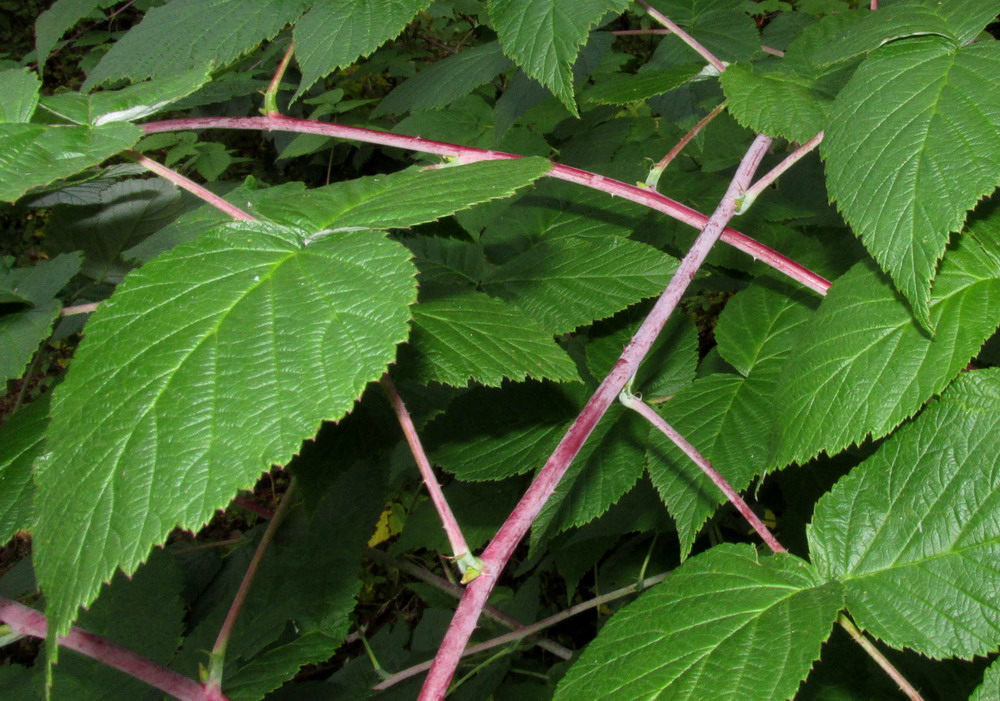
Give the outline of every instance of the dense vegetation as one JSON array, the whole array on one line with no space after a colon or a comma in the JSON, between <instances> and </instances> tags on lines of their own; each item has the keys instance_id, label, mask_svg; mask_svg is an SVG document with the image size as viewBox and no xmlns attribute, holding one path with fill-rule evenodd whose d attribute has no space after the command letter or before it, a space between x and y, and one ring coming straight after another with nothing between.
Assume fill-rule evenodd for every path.
<instances>
[{"instance_id":1,"label":"dense vegetation","mask_svg":"<svg viewBox=\"0 0 1000 701\"><path fill-rule=\"evenodd\" d=\"M1000 46L990 33L1000 1L693 0L63 0L2 4L6 54L0 55L0 219L0 368L7 386L0 436L0 634L4 698L255 700L361 698L576 699L1000 699L1000 367L1000 211Z\"/></svg>"}]
</instances>

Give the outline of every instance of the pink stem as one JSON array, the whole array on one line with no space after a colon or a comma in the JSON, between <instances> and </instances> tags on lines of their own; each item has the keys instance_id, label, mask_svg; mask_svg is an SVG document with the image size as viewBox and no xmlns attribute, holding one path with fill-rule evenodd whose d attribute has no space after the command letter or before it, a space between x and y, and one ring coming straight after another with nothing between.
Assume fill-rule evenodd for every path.
<instances>
[{"instance_id":1,"label":"pink stem","mask_svg":"<svg viewBox=\"0 0 1000 701\"><path fill-rule=\"evenodd\" d=\"M637 4L645 9L648 14L662 24L668 29L675 34L721 73L725 70L725 64L712 54L709 50L688 34L675 23L644 0L636 0Z\"/></svg>"},{"instance_id":2,"label":"pink stem","mask_svg":"<svg viewBox=\"0 0 1000 701\"><path fill-rule=\"evenodd\" d=\"M282 497L277 509L270 520L249 564L219 632L214 646L210 654L209 678L205 688L220 695L224 671L226 650L232 633L261 562L281 523L288 512L297 483L293 480Z\"/></svg>"},{"instance_id":3,"label":"pink stem","mask_svg":"<svg viewBox=\"0 0 1000 701\"><path fill-rule=\"evenodd\" d=\"M220 117L188 118L146 123L142 125L146 134L184 130L223 128L255 130L276 130L319 134L455 158L464 163L488 160L514 159L522 157L515 154L469 147L358 127L279 116L227 118ZM565 165L553 164L548 176L603 191L611 195L629 200L663 213L691 226L699 229L705 226L708 217L649 188L632 185ZM726 227L721 235L723 241L767 264L796 281L824 296L830 285L829 281L741 232Z\"/></svg>"},{"instance_id":4,"label":"pink stem","mask_svg":"<svg viewBox=\"0 0 1000 701\"><path fill-rule=\"evenodd\" d=\"M80 314L90 313L96 310L100 303L98 301L93 303L89 303L78 305L65 307L60 311L61 315L66 316Z\"/></svg>"},{"instance_id":5,"label":"pink stem","mask_svg":"<svg viewBox=\"0 0 1000 701\"><path fill-rule=\"evenodd\" d=\"M75 627L58 641L61 646L87 656L144 682L182 701L224 701L225 697L220 694L213 696L200 684L102 637ZM48 629L46 617L42 613L7 598L0 597L0 619L18 633L42 639L46 638Z\"/></svg>"},{"instance_id":6,"label":"pink stem","mask_svg":"<svg viewBox=\"0 0 1000 701\"><path fill-rule=\"evenodd\" d=\"M770 137L759 135L753 142L738 168L722 201L704 227L656 303L610 372L603 380L482 555L486 570L468 586L436 656L420 695L423 701L443 699L463 651L474 630L481 611L500 573L596 425L637 369L735 211L736 199L749 185L752 176L771 142Z\"/></svg>"},{"instance_id":7,"label":"pink stem","mask_svg":"<svg viewBox=\"0 0 1000 701\"><path fill-rule=\"evenodd\" d=\"M134 151L129 151L128 155L149 170L165 179L190 192L200 199L239 220L252 220L254 217L176 171Z\"/></svg>"},{"instance_id":8,"label":"pink stem","mask_svg":"<svg viewBox=\"0 0 1000 701\"><path fill-rule=\"evenodd\" d=\"M761 49L764 53L767 53L775 56L782 57L786 54L784 51L770 47L762 44Z\"/></svg>"},{"instance_id":9,"label":"pink stem","mask_svg":"<svg viewBox=\"0 0 1000 701\"><path fill-rule=\"evenodd\" d=\"M902 692L912 701L923 701L923 697L919 693L887 658L879 651L877 647L866 638L846 615L841 614L837 622L852 638L897 684Z\"/></svg>"},{"instance_id":10,"label":"pink stem","mask_svg":"<svg viewBox=\"0 0 1000 701\"><path fill-rule=\"evenodd\" d=\"M703 118L686 134L677 143L651 170L649 176L647 177L646 184L649 188L656 189L661 174L673 160L693 138L725 108L726 103L723 101Z\"/></svg>"},{"instance_id":11,"label":"pink stem","mask_svg":"<svg viewBox=\"0 0 1000 701\"><path fill-rule=\"evenodd\" d=\"M620 399L623 405L637 412L659 430L685 453L711 480L724 494L773 552L787 552L765 525L727 481L698 450L674 429L654 410L633 394L623 393Z\"/></svg>"},{"instance_id":12,"label":"pink stem","mask_svg":"<svg viewBox=\"0 0 1000 701\"><path fill-rule=\"evenodd\" d=\"M784 159L780 163L751 186L744 195L742 210L748 208L764 189L768 187L779 177L811 151L818 147L824 137L824 132L820 131L808 141L797 148L794 152Z\"/></svg>"},{"instance_id":13,"label":"pink stem","mask_svg":"<svg viewBox=\"0 0 1000 701\"><path fill-rule=\"evenodd\" d=\"M471 554L461 529L446 499L430 464L409 413L405 405L389 375L385 373L380 382L382 387L389 399L428 492L442 522L455 558L462 558L467 555Z\"/></svg>"}]
</instances>

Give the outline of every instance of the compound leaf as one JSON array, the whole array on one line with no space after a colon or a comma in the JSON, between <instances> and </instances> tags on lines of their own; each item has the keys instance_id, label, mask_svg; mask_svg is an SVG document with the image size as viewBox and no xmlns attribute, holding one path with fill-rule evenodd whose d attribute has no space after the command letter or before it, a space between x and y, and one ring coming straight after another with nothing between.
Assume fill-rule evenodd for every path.
<instances>
[{"instance_id":1,"label":"compound leaf","mask_svg":"<svg viewBox=\"0 0 1000 701\"><path fill-rule=\"evenodd\" d=\"M505 54L511 58L530 76L549 88L573 114L578 114L574 97L572 67L591 28L608 12L623 12L628 4L627 0L578 0L568 3L557 0L488 0L487 6L491 20Z\"/></svg>"},{"instance_id":2,"label":"compound leaf","mask_svg":"<svg viewBox=\"0 0 1000 701\"><path fill-rule=\"evenodd\" d=\"M226 224L170 251L130 275L94 315L65 382L55 392L47 460L37 474L39 517L35 537L39 581L46 593L52 632L66 632L80 605L88 604L117 567L129 574L175 526L197 529L264 470L289 461L303 440L315 434L322 420L340 420L370 381L379 377L408 333L409 306L415 299L414 271L405 248L370 231L343 232L308 243L307 232L260 222Z\"/></svg>"},{"instance_id":3,"label":"compound leaf","mask_svg":"<svg viewBox=\"0 0 1000 701\"><path fill-rule=\"evenodd\" d=\"M930 290L938 261L944 253L951 233L962 228L967 211L983 196L993 191L1000 179L1000 92L982 88L993 83L1000 72L1000 47L991 42L960 47L940 37L921 37L894 42L871 53L835 100L822 152L827 162L828 192L863 243L907 298L922 322L928 321Z\"/></svg>"},{"instance_id":4,"label":"compound leaf","mask_svg":"<svg viewBox=\"0 0 1000 701\"><path fill-rule=\"evenodd\" d=\"M614 615L558 685L555 701L606 699L622 701L657 698L698 699L790 699L819 655L821 644L829 634L844 599L839 583L826 581L809 563L789 554L761 556L749 545L723 544L686 561L670 576Z\"/></svg>"},{"instance_id":5,"label":"compound leaf","mask_svg":"<svg viewBox=\"0 0 1000 701\"><path fill-rule=\"evenodd\" d=\"M860 263L835 282L817 312L804 327L782 377L777 402L781 417L775 466L808 460L823 450L831 455L869 436L880 438L918 411L927 400L942 390L979 351L985 339L994 333L1000 313L1000 245L992 232L979 236L974 229L964 234L958 245L944 260L932 293L929 316L937 331L933 338L915 322L907 306L871 263Z\"/></svg>"},{"instance_id":6,"label":"compound leaf","mask_svg":"<svg viewBox=\"0 0 1000 701\"><path fill-rule=\"evenodd\" d=\"M164 77L211 66L222 67L251 50L261 42L272 38L286 25L296 20L307 7L307 0L174 0L166 5L149 10L140 22L115 43L88 76L83 86L86 91L104 83L125 79L133 82L153 77Z\"/></svg>"},{"instance_id":7,"label":"compound leaf","mask_svg":"<svg viewBox=\"0 0 1000 701\"><path fill-rule=\"evenodd\" d=\"M338 0L334 2L315 2L311 8L297 23L294 30L295 54L302 71L302 80L295 97L299 97L317 81L338 68L345 67L370 54L382 44L398 35L412 18L431 4L431 0Z\"/></svg>"},{"instance_id":8,"label":"compound leaf","mask_svg":"<svg viewBox=\"0 0 1000 701\"><path fill-rule=\"evenodd\" d=\"M1000 636L1000 606L994 594L1000 586L1000 465L1000 369L994 368L964 374L911 424L902 428L818 502L808 533L811 555L820 571L845 583L849 612L864 629L897 648L907 647L932 658L955 656L967 659L993 651Z\"/></svg>"},{"instance_id":9,"label":"compound leaf","mask_svg":"<svg viewBox=\"0 0 1000 701\"><path fill-rule=\"evenodd\" d=\"M570 357L534 319L513 305L477 292L467 293L425 302L413 307L414 326L410 344L417 356L417 375L424 380L464 387L470 378L486 386L500 386L504 379L521 380L528 378L539 380L571 381L578 380L577 368Z\"/></svg>"}]
</instances>

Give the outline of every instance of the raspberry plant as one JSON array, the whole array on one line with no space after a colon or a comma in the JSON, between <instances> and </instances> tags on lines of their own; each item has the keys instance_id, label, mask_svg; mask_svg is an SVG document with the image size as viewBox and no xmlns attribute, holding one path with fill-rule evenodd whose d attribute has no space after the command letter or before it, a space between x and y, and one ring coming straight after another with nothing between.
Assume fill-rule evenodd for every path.
<instances>
[{"instance_id":1,"label":"raspberry plant","mask_svg":"<svg viewBox=\"0 0 1000 701\"><path fill-rule=\"evenodd\" d=\"M1000 2L911 0L893 2L693 0L177 0L128 2L58 0L35 18L35 51L0 65L0 183L9 240L3 271L2 370L14 389L0 444L0 537L31 537L32 552L0 577L2 639L45 638L37 665L0 667L11 698L132 698L166 693L181 699L420 697L774 699L897 694L912 698L1000 698L1000 673L989 657L1000 644L1000 430L1000 380L994 336L1000 321L1000 217L993 199L1000 172L1000 49L989 32ZM235 541L198 531L231 504L242 516ZM51 393L33 389L59 347L75 350ZM597 608L600 629L550 634L551 626ZM245 496L265 472L285 485L269 504ZM420 621L378 565L409 578ZM724 300L722 312L694 313L707 300Z\"/></svg>"}]
</instances>

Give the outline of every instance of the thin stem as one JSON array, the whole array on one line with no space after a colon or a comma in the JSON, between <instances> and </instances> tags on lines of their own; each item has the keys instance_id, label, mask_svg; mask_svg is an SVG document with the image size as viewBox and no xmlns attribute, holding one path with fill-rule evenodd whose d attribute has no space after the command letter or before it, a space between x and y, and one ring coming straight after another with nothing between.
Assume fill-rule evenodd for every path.
<instances>
[{"instance_id":1,"label":"thin stem","mask_svg":"<svg viewBox=\"0 0 1000 701\"><path fill-rule=\"evenodd\" d=\"M704 227L656 303L610 372L598 387L482 555L487 570L467 588L437 654L419 697L424 701L443 699L465 646L474 630L481 611L500 573L598 422L635 372L698 271L735 211L736 199L749 186L750 180L771 142L770 136L758 135L750 146L718 207Z\"/></svg>"},{"instance_id":2,"label":"thin stem","mask_svg":"<svg viewBox=\"0 0 1000 701\"><path fill-rule=\"evenodd\" d=\"M725 108L727 102L723 101L703 118L686 134L677 143L651 170L646 180L646 186L654 190L657 189L658 182L662 174L667 167L691 140Z\"/></svg>"},{"instance_id":3,"label":"thin stem","mask_svg":"<svg viewBox=\"0 0 1000 701\"><path fill-rule=\"evenodd\" d=\"M837 622L897 684L902 692L912 701L923 701L922 696L905 678L893 664L879 651L877 647L866 638L846 615L841 614Z\"/></svg>"},{"instance_id":4,"label":"thin stem","mask_svg":"<svg viewBox=\"0 0 1000 701\"><path fill-rule=\"evenodd\" d=\"M137 152L129 150L124 153L152 172L158 175L193 194L200 199L239 220L254 220L253 216L226 201L221 197L210 191L174 170L167 167Z\"/></svg>"},{"instance_id":5,"label":"thin stem","mask_svg":"<svg viewBox=\"0 0 1000 701\"><path fill-rule=\"evenodd\" d=\"M785 53L784 51L765 45L761 45L761 50L765 53L780 57L784 57Z\"/></svg>"},{"instance_id":6,"label":"thin stem","mask_svg":"<svg viewBox=\"0 0 1000 701\"><path fill-rule=\"evenodd\" d=\"M288 512L296 487L296 482L293 478L273 516L270 520L249 564L222 626L210 655L209 678L205 688L212 691L220 691L222 683L227 645L260 564L281 523Z\"/></svg>"},{"instance_id":7,"label":"thin stem","mask_svg":"<svg viewBox=\"0 0 1000 701\"><path fill-rule=\"evenodd\" d=\"M366 552L370 558L388 567L402 571L436 588L457 598L462 596L464 589L456 585L426 569L408 561L396 559L379 550L369 547ZM520 631L527 628L516 619L487 604L484 608L484 615L505 627L514 631ZM561 645L548 639L541 638L531 642L565 660L571 659L573 652Z\"/></svg>"},{"instance_id":8,"label":"thin stem","mask_svg":"<svg viewBox=\"0 0 1000 701\"><path fill-rule=\"evenodd\" d=\"M61 315L66 316L90 313L97 309L100 303L101 302L94 302L85 304L64 307L61 311Z\"/></svg>"},{"instance_id":9,"label":"thin stem","mask_svg":"<svg viewBox=\"0 0 1000 701\"><path fill-rule=\"evenodd\" d=\"M294 53L295 43L293 39L286 50L275 72L267 89L264 94L264 104L261 112L266 115L275 115L279 114L276 99L280 84L292 57Z\"/></svg>"},{"instance_id":10,"label":"thin stem","mask_svg":"<svg viewBox=\"0 0 1000 701\"><path fill-rule=\"evenodd\" d=\"M410 415L390 376L387 372L382 378L380 383L391 404L422 478L440 518L452 549L452 553L458 564L463 577L467 570L466 558L471 554L463 534L455 516L443 493L428 459Z\"/></svg>"},{"instance_id":11,"label":"thin stem","mask_svg":"<svg viewBox=\"0 0 1000 701\"><path fill-rule=\"evenodd\" d=\"M165 693L183 701L206 701L211 698L225 700L221 695L211 696L201 684L98 635L73 627L69 633L59 639L59 645L89 657L142 681ZM0 619L16 632L45 640L48 630L47 621L44 614L10 599L0 597Z\"/></svg>"},{"instance_id":12,"label":"thin stem","mask_svg":"<svg viewBox=\"0 0 1000 701\"><path fill-rule=\"evenodd\" d=\"M467 647L461 657L467 657L499 646L516 642L566 620L571 617L642 590L664 581L671 573L662 573L581 603L568 608L558 613L515 631L494 638L479 644ZM432 662L427 661L391 675L375 686L373 690L383 690L430 669Z\"/></svg>"},{"instance_id":13,"label":"thin stem","mask_svg":"<svg viewBox=\"0 0 1000 701\"><path fill-rule=\"evenodd\" d=\"M824 132L820 131L808 141L800 146L770 171L762 177L748 189L741 200L736 214L742 214L750 207L762 191L768 187L779 177L811 151L818 147L824 137Z\"/></svg>"},{"instance_id":14,"label":"thin stem","mask_svg":"<svg viewBox=\"0 0 1000 701\"><path fill-rule=\"evenodd\" d=\"M146 123L141 126L147 134L184 130L222 128L312 133L450 157L464 164L487 160L517 159L521 156L504 152L481 149L341 124L279 116L232 118L218 117L188 118ZM699 212L651 189L632 185L587 171L554 163L547 176L605 192L661 212L690 226L700 229L706 225L708 218ZM723 241L765 263L821 295L825 295L830 284L828 280L742 233L726 227L721 235Z\"/></svg>"},{"instance_id":15,"label":"thin stem","mask_svg":"<svg viewBox=\"0 0 1000 701\"><path fill-rule=\"evenodd\" d=\"M735 507L773 552L788 552L777 540L767 527L726 480L699 451L674 429L654 410L636 396L625 390L620 395L621 404L641 415L683 451L712 481Z\"/></svg>"},{"instance_id":16,"label":"thin stem","mask_svg":"<svg viewBox=\"0 0 1000 701\"><path fill-rule=\"evenodd\" d=\"M725 69L725 64L716 57L705 47L682 29L675 23L644 0L636 0L637 4L645 9L648 14L675 34L702 57L721 74Z\"/></svg>"}]
</instances>

